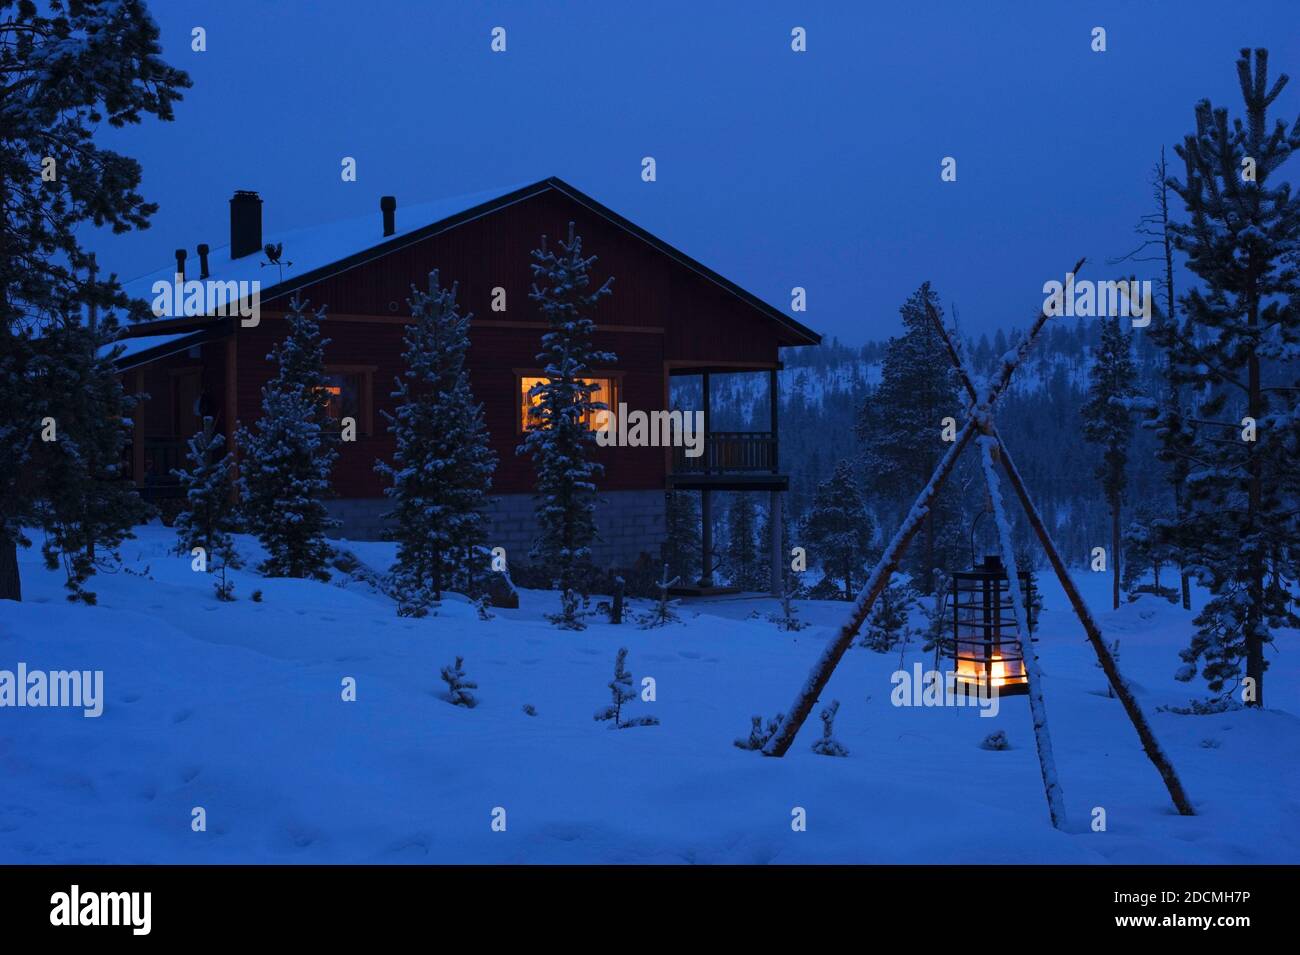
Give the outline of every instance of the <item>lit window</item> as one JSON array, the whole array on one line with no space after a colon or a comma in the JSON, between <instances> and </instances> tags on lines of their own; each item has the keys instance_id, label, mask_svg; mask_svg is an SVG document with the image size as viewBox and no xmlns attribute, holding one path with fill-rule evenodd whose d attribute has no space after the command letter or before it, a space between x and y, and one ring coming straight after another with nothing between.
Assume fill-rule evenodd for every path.
<instances>
[{"instance_id":1,"label":"lit window","mask_svg":"<svg viewBox=\"0 0 1300 955\"><path fill-rule=\"evenodd\" d=\"M327 396L326 414L330 421L328 427L339 429L341 418L350 417L357 421L361 421L361 395L363 376L358 373L326 373L324 390Z\"/></svg>"},{"instance_id":2,"label":"lit window","mask_svg":"<svg viewBox=\"0 0 1300 955\"><path fill-rule=\"evenodd\" d=\"M535 410L541 401L540 395L529 395L532 388L547 381L546 377L523 375L519 377L520 385L521 430L527 430L537 427L539 423ZM594 387L590 395L590 401L601 403L611 408L615 407L614 388L614 379L605 377L581 379ZM589 430L603 431L608 429L609 412L604 410L590 411L582 417Z\"/></svg>"}]
</instances>

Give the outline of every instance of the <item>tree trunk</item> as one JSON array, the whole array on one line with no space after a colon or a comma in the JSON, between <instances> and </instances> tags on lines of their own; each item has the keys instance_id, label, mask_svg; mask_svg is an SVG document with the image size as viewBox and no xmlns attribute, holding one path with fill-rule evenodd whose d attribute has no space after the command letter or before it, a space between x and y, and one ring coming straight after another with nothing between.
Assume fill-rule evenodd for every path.
<instances>
[{"instance_id":1,"label":"tree trunk","mask_svg":"<svg viewBox=\"0 0 1300 955\"><path fill-rule=\"evenodd\" d=\"M931 510L926 519L926 564L923 577L925 594L933 596L935 589L934 573L935 557L935 541L934 514Z\"/></svg>"},{"instance_id":2,"label":"tree trunk","mask_svg":"<svg viewBox=\"0 0 1300 955\"><path fill-rule=\"evenodd\" d=\"M1190 576L1183 561L1182 547L1179 547L1177 552L1181 591L1182 608L1187 611L1191 610ZM1175 485L1175 509L1176 519L1180 527L1184 516L1184 512L1182 500L1181 485Z\"/></svg>"},{"instance_id":3,"label":"tree trunk","mask_svg":"<svg viewBox=\"0 0 1300 955\"><path fill-rule=\"evenodd\" d=\"M1113 500L1111 509L1112 521L1111 531L1113 584L1113 609L1119 609L1120 605L1121 580L1120 541L1120 504L1118 500Z\"/></svg>"},{"instance_id":4,"label":"tree trunk","mask_svg":"<svg viewBox=\"0 0 1300 955\"><path fill-rule=\"evenodd\" d=\"M1263 613L1265 581L1265 562L1260 548L1263 471L1263 462L1254 442L1249 442L1247 450L1250 477L1249 485L1247 526L1253 539L1249 570L1249 590L1250 600L1244 637L1245 641L1247 677L1254 680L1254 700L1246 704L1262 708L1264 704L1264 662L1263 648L1266 626ZM1256 423L1262 415L1264 408L1262 397L1260 361L1254 345L1248 360L1248 413ZM1249 323L1253 332L1258 326L1258 302L1252 286Z\"/></svg>"},{"instance_id":5,"label":"tree trunk","mask_svg":"<svg viewBox=\"0 0 1300 955\"><path fill-rule=\"evenodd\" d=\"M20 572L17 557L17 544L11 540L0 539L0 599L5 599L17 601L22 601Z\"/></svg>"}]
</instances>

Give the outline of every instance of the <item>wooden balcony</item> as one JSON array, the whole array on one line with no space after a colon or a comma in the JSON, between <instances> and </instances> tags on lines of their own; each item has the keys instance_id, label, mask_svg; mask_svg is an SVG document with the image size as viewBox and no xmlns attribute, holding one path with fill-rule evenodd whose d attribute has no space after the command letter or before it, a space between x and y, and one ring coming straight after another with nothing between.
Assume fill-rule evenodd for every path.
<instances>
[{"instance_id":1,"label":"wooden balcony","mask_svg":"<svg viewBox=\"0 0 1300 955\"><path fill-rule=\"evenodd\" d=\"M674 447L671 473L667 481L671 489L764 490L785 490L788 486L788 476L777 473L778 452L776 436L771 432L713 432L705 435L702 453L696 457L687 456L685 447Z\"/></svg>"}]
</instances>

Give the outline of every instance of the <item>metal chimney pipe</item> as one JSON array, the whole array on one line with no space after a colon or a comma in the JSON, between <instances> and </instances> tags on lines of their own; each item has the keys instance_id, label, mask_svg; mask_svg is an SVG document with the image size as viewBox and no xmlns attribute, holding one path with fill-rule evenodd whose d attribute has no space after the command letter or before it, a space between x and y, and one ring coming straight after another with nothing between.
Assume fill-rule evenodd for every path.
<instances>
[{"instance_id":1,"label":"metal chimney pipe","mask_svg":"<svg viewBox=\"0 0 1300 955\"><path fill-rule=\"evenodd\" d=\"M383 236L389 236L395 234L395 221L396 199L394 196L383 196L380 200L380 206L383 217Z\"/></svg>"},{"instance_id":2,"label":"metal chimney pipe","mask_svg":"<svg viewBox=\"0 0 1300 955\"><path fill-rule=\"evenodd\" d=\"M183 279L185 275L185 262L187 257L187 253L185 249L181 248L175 250L176 270L176 274L180 275Z\"/></svg>"},{"instance_id":3,"label":"metal chimney pipe","mask_svg":"<svg viewBox=\"0 0 1300 955\"><path fill-rule=\"evenodd\" d=\"M200 243L197 247L200 265L200 279L206 279L210 277L209 264L209 246L205 243Z\"/></svg>"}]
</instances>

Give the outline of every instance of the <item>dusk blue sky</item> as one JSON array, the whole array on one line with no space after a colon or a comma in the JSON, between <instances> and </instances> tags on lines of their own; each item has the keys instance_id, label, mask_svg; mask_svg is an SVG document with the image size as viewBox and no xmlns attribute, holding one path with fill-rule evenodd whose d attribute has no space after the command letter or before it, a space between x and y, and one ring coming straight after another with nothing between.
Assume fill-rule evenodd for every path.
<instances>
[{"instance_id":1,"label":"dusk blue sky","mask_svg":"<svg viewBox=\"0 0 1300 955\"><path fill-rule=\"evenodd\" d=\"M927 278L970 333L1027 323L1042 303L1041 286L1087 255L1093 278L1123 273L1105 261L1132 248L1134 220L1150 207L1149 173L1162 144L1171 147L1193 128L1193 103L1204 96L1241 114L1233 62L1240 46L1268 46L1271 72L1300 75L1300 5L1296 2L944 2L940 3L416 2L309 0L194 2L153 2L168 61L188 71L194 81L171 124L152 123L105 135L105 142L143 162L145 195L162 206L151 229L135 235L86 237L104 264L125 280L168 264L174 248L228 242L228 197L240 187L261 193L267 229L278 230L373 212L378 223L378 196L394 193L401 209L418 201L559 176L787 312L793 285L808 288L806 325L854 344L898 331L897 306ZM1293 79L1274 109L1290 123L1300 112L1300 79ZM357 157L358 182L341 182L340 159ZM657 158L658 182L641 182L641 157ZM939 180L944 155L958 159L958 182ZM507 29L508 52L490 52L490 29ZM793 26L807 28L808 53L790 51ZM1107 53L1089 49L1093 26L1107 29ZM207 29L207 52L189 49L194 26Z\"/></svg>"}]
</instances>

